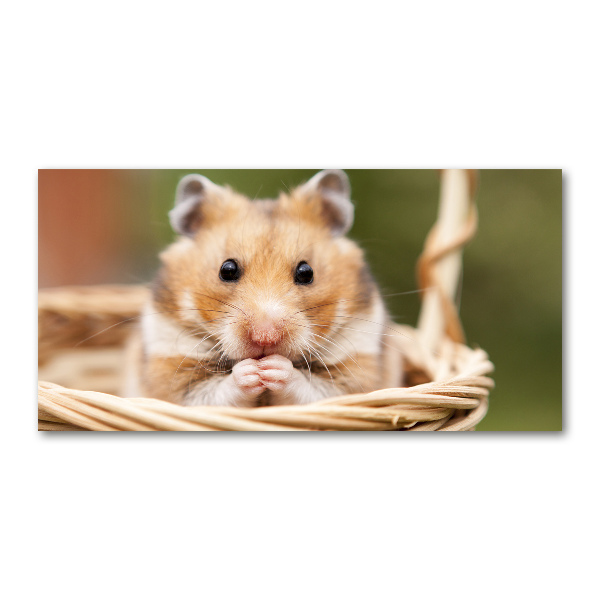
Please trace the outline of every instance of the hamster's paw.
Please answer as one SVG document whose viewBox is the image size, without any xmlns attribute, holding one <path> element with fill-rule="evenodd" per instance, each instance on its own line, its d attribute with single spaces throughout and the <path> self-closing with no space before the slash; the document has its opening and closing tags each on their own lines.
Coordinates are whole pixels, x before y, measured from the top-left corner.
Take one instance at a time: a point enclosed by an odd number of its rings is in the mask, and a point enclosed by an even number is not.
<svg viewBox="0 0 600 600">
<path fill-rule="evenodd" d="M 235 386 L 241 395 L 247 398 L 254 398 L 264 391 L 265 387 L 259 375 L 259 361 L 252 359 L 246 359 L 236 364 L 235 364 L 232 370 L 232 379 Z"/>
<path fill-rule="evenodd" d="M 293 383 L 295 371 L 293 364 L 288 358 L 275 354 L 264 357 L 258 361 L 259 367 L 258 374 L 263 385 L 268 389 L 274 392 L 283 392 Z"/>
</svg>

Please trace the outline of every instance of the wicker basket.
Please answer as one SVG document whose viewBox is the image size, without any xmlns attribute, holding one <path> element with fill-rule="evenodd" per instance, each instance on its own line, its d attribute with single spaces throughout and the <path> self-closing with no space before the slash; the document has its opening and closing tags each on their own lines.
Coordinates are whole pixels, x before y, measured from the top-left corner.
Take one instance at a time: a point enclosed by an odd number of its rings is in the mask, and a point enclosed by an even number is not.
<svg viewBox="0 0 600 600">
<path fill-rule="evenodd" d="M 418 267 L 420 286 L 425 289 L 418 328 L 397 325 L 387 334 L 386 341 L 402 358 L 406 387 L 336 397 L 301 406 L 281 406 L 244 409 L 229 407 L 182 407 L 157 399 L 119 397 L 125 340 L 149 292 L 142 286 L 106 286 L 40 290 L 38 307 L 39 329 L 38 429 L 43 430 L 151 431 L 165 430 L 182 431 L 244 430 L 249 431 L 348 430 L 456 431 L 473 429 L 487 413 L 489 391 L 494 383 L 488 376 L 494 368 L 483 350 L 465 346 L 459 318 L 453 301 L 460 273 L 462 248 L 475 232 L 474 172 L 462 170 L 443 171 L 439 219 L 427 239 Z"/>
</svg>

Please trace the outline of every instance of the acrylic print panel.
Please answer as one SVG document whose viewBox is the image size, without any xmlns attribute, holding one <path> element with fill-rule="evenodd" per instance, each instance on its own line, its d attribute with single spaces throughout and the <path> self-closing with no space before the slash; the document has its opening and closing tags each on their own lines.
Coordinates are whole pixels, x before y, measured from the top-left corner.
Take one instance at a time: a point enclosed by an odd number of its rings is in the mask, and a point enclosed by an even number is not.
<svg viewBox="0 0 600 600">
<path fill-rule="evenodd" d="M 320 410 L 318 417 L 304 409 L 289 408 L 291 403 L 317 407 L 319 398 L 359 393 L 427 380 L 425 372 L 404 373 L 413 380 L 398 383 L 386 356 L 404 340 L 408 346 L 419 319 L 422 295 L 414 269 L 428 234 L 439 213 L 441 174 L 433 170 L 357 170 L 319 175 L 317 170 L 197 170 L 40 170 L 39 179 L 40 379 L 48 382 L 40 395 L 53 411 L 41 412 L 42 428 L 129 429 L 238 429 L 317 428 L 379 429 L 419 427 L 432 421 L 410 420 L 402 402 L 380 406 L 374 420 L 370 406 L 350 402 Z M 477 173 L 478 232 L 463 253 L 464 270 L 455 298 L 469 348 L 485 348 L 496 368 L 488 412 L 477 430 L 560 430 L 562 426 L 561 371 L 561 214 L 562 173 L 558 170 L 485 170 Z M 72 389 L 163 400 L 149 418 L 143 402 L 122 402 L 116 416 L 109 396 L 89 394 L 87 399 L 69 399 L 53 384 Z M 420 408 L 447 422 L 474 410 L 478 398 L 447 408 Z M 136 336 L 152 280 L 155 303 L 146 318 L 146 337 Z M 194 411 L 185 404 L 222 404 L 189 427 Z M 176 186 L 187 176 L 174 212 Z M 260 201 L 284 196 L 277 206 Z"/>
</svg>

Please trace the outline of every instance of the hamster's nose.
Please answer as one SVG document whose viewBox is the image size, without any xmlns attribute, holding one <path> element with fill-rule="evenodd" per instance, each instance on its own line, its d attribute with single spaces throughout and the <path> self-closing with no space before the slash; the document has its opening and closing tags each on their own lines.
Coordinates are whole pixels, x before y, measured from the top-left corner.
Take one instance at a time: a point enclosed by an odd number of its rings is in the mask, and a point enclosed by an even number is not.
<svg viewBox="0 0 600 600">
<path fill-rule="evenodd" d="M 250 340 L 254 343 L 264 347 L 273 346 L 280 342 L 283 337 L 283 330 L 280 324 L 271 320 L 266 320 L 254 323 L 250 330 Z"/>
</svg>

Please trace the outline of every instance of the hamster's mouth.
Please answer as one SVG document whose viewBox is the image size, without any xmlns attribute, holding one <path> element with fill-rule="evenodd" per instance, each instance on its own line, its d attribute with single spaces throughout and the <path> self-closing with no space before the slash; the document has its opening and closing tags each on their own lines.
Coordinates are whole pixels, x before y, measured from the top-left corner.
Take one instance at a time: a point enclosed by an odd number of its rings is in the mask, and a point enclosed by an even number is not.
<svg viewBox="0 0 600 600">
<path fill-rule="evenodd" d="M 270 355 L 275 354 L 281 353 L 282 349 L 279 344 L 272 346 L 262 346 L 253 342 L 249 342 L 247 346 L 246 358 L 250 358 L 258 360 Z"/>
</svg>

